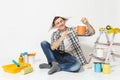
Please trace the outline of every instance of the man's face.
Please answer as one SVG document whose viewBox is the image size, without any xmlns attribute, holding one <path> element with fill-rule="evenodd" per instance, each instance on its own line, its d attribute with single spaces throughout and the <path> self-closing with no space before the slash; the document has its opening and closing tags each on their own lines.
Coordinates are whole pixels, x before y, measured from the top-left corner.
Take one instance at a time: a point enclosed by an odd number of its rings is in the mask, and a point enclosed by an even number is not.
<svg viewBox="0 0 120 80">
<path fill-rule="evenodd" d="M 65 27 L 65 20 L 61 19 L 63 18 L 58 18 L 55 22 L 55 27 L 59 29 L 59 30 L 63 30 Z"/>
</svg>

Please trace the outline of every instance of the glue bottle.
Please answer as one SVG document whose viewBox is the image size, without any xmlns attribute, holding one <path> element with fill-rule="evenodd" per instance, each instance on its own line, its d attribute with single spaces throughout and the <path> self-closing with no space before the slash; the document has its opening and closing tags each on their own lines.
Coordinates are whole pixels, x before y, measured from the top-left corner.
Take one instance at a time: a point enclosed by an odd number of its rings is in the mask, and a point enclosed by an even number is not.
<svg viewBox="0 0 120 80">
<path fill-rule="evenodd" d="M 23 55 L 21 54 L 20 53 L 19 60 L 18 62 L 20 63 L 23 63 L 24 61 Z"/>
</svg>

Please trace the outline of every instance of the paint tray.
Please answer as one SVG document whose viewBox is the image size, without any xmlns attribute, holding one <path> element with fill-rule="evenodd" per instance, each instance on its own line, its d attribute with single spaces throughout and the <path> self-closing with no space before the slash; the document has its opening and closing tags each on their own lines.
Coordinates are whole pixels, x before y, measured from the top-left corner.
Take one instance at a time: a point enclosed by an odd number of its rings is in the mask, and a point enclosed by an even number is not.
<svg viewBox="0 0 120 80">
<path fill-rule="evenodd" d="M 14 64 L 10 64 L 2 66 L 3 70 L 6 72 L 13 73 L 14 74 L 19 72 L 24 68 L 32 65 L 28 64 L 29 63 L 20 63 L 20 67 L 18 67 Z"/>
</svg>

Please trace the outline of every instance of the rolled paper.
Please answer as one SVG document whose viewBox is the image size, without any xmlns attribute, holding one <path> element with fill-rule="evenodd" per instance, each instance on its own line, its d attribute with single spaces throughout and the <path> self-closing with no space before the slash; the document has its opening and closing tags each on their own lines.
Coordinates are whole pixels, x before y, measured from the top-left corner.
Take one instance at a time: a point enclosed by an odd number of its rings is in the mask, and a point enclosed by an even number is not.
<svg viewBox="0 0 120 80">
<path fill-rule="evenodd" d="M 30 66 L 25 68 L 21 71 L 23 73 L 21 74 L 25 74 L 23 75 L 33 72 L 33 68 Z"/>
<path fill-rule="evenodd" d="M 24 58 L 24 62 L 28 63 L 28 59 L 29 61 L 28 56 L 29 55 L 25 55 Z"/>
<path fill-rule="evenodd" d="M 24 55 L 24 62 L 28 63 L 28 52 L 21 53 Z"/>
</svg>

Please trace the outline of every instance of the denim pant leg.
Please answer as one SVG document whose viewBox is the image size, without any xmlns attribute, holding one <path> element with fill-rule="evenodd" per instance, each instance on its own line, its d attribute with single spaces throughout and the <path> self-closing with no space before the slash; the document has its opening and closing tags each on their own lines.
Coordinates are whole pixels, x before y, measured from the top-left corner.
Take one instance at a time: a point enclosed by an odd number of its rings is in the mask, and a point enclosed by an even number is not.
<svg viewBox="0 0 120 80">
<path fill-rule="evenodd" d="M 81 67 L 80 63 L 77 59 L 77 58 L 67 53 L 68 54 L 65 54 L 62 58 L 62 60 L 60 64 L 60 67 L 62 71 L 74 72 L 78 72 L 79 71 Z M 62 64 L 62 62 L 63 62 L 63 63 Z"/>
<path fill-rule="evenodd" d="M 55 51 L 51 50 L 50 45 L 47 41 L 42 41 L 41 44 L 41 46 L 45 55 L 49 64 L 50 63 L 53 61 L 57 61 L 59 63 L 60 69 L 60 70 L 64 71 L 73 72 L 78 72 L 79 71 L 81 66 L 78 60 L 73 56 L 68 53 L 63 53 L 62 55 L 59 51 L 55 50 L 53 50 Z"/>
<path fill-rule="evenodd" d="M 48 63 L 51 63 L 52 61 L 56 61 L 55 56 L 54 58 L 53 52 L 50 47 L 50 43 L 49 43 L 46 41 L 42 41 L 41 43 L 41 47 L 47 59 Z"/>
</svg>

